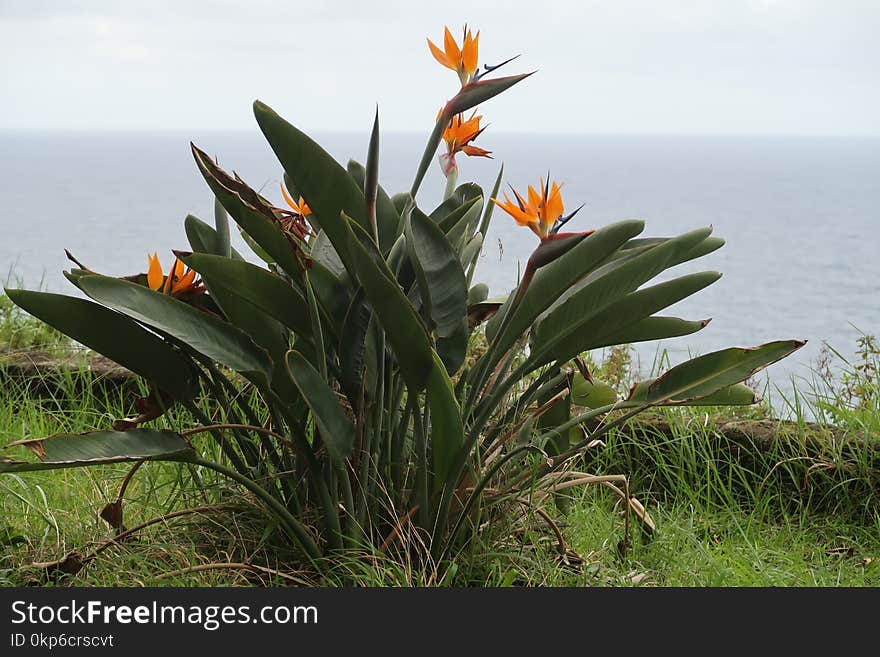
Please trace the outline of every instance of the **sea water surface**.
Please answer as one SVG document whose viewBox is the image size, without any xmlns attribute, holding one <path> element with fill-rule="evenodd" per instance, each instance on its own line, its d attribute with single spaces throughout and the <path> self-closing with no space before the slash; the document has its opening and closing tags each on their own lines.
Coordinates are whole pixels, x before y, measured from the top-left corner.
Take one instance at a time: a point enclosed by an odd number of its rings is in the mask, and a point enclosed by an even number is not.
<svg viewBox="0 0 880 657">
<path fill-rule="evenodd" d="M 664 313 L 693 319 L 712 318 L 710 326 L 695 335 L 662 342 L 672 361 L 727 346 L 748 346 L 779 338 L 808 339 L 805 349 L 768 369 L 772 382 L 784 387 L 791 377 L 808 376 L 824 342 L 850 357 L 861 333 L 878 334 L 880 322 L 880 138 L 846 138 L 635 136 L 518 136 L 492 133 L 491 129 L 481 137 L 481 145 L 493 151 L 494 159 L 460 158 L 461 181 L 475 180 L 489 193 L 500 165 L 504 164 L 504 180 L 520 190 L 547 174 L 564 183 L 563 196 L 568 210 L 586 204 L 569 227 L 577 231 L 632 217 L 647 221 L 644 236 L 670 236 L 708 224 L 727 244 L 716 253 L 675 268 L 677 274 L 709 269 L 724 273 L 720 281 Z M 172 260 L 171 248 L 188 248 L 182 222 L 188 213 L 212 222 L 212 196 L 190 157 L 190 139 L 280 205 L 280 166 L 258 130 L 233 133 L 0 133 L 0 272 L 29 287 L 76 293 L 60 273 L 71 265 L 64 256 L 65 247 L 89 267 L 114 276 L 146 271 L 146 253 L 158 251 L 166 268 Z M 474 280 L 488 283 L 492 297 L 509 292 L 537 239 L 502 212 L 496 210 Z M 390 134 L 383 136 L 380 181 L 389 193 L 408 190 L 427 135 Z M 350 158 L 364 161 L 367 134 L 314 135 L 343 165 Z M 422 209 L 431 210 L 441 198 L 444 180 L 434 165 L 417 198 Z M 658 345 L 638 347 L 639 369 L 649 370 Z M 236 234 L 235 244 L 243 253 L 248 249 Z"/>
</svg>

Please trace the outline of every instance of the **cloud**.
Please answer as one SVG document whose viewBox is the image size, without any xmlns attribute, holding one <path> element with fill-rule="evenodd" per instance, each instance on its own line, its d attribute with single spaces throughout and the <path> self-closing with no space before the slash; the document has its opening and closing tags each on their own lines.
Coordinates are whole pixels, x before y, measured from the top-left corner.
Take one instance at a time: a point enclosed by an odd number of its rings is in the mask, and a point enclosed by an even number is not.
<svg viewBox="0 0 880 657">
<path fill-rule="evenodd" d="M 818 0 L 730 0 L 658 3 L 652 0 L 558 1 L 547 11 L 532 2 L 470 2 L 465 11 L 436 3 L 386 2 L 327 2 L 132 0 L 121 2 L 32 0 L 28 2 L 0 2 L 0 76 L 13 101 L 0 106 L 0 124 L 8 127 L 68 129 L 251 128 L 250 101 L 260 96 L 283 110 L 294 110 L 301 124 L 312 129 L 341 130 L 359 127 L 377 101 L 388 124 L 402 130 L 422 129 L 441 102 L 455 91 L 455 76 L 437 66 L 426 52 L 425 37 L 440 39 L 444 23 L 457 30 L 466 19 L 482 30 L 481 53 L 487 63 L 521 52 L 517 70 L 539 69 L 540 74 L 491 104 L 492 129 L 570 132 L 880 134 L 880 91 L 874 81 L 880 50 L 871 28 L 880 22 L 880 4 L 857 0 L 829 3 Z"/>
</svg>

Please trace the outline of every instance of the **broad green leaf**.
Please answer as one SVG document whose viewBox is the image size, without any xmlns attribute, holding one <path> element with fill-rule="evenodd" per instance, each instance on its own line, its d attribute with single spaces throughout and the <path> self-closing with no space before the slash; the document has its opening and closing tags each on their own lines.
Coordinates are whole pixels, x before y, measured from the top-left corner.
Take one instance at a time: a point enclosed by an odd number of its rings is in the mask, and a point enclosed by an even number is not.
<svg viewBox="0 0 880 657">
<path fill-rule="evenodd" d="M 436 218 L 432 216 L 431 219 L 436 222 L 444 233 L 448 235 L 453 229 L 462 224 L 463 219 L 468 215 L 468 221 L 471 217 L 470 213 L 474 212 L 474 208 L 477 208 L 476 212 L 479 212 L 479 203 L 482 197 L 478 196 L 468 198 L 450 212 Z"/>
<path fill-rule="evenodd" d="M 310 240 L 310 256 L 314 261 L 318 261 L 338 277 L 344 274 L 346 269 L 326 232 L 320 229 L 312 240 Z"/>
<path fill-rule="evenodd" d="M 354 426 L 339 403 L 337 396 L 318 372 L 301 353 L 292 350 L 287 353 L 286 363 L 291 376 L 310 409 L 315 422 L 328 453 L 332 459 L 340 463 L 352 455 L 355 432 Z"/>
<path fill-rule="evenodd" d="M 367 221 L 364 195 L 353 179 L 339 163 L 313 140 L 282 118 L 268 106 L 259 101 L 254 101 L 254 113 L 258 124 L 283 167 L 313 212 L 311 216 L 326 233 L 347 269 L 352 269 L 346 230 L 340 217 L 343 212 L 370 234 L 370 228 Z"/>
<path fill-rule="evenodd" d="M 622 221 L 602 228 L 585 238 L 567 253 L 537 271 L 513 313 L 502 335 L 496 335 L 501 325 L 502 316 L 509 311 L 514 295 L 510 296 L 486 328 L 487 340 L 498 342 L 499 351 L 505 351 L 528 329 L 538 316 L 548 308 L 573 285 L 599 266 L 627 240 L 644 229 L 644 221 Z"/>
<path fill-rule="evenodd" d="M 424 326 L 368 235 L 357 223 L 347 219 L 343 223 L 346 243 L 352 258 L 353 268 L 380 323 L 385 332 L 397 359 L 403 377 L 413 391 L 424 387 L 432 366 L 432 349 Z"/>
<path fill-rule="evenodd" d="M 722 247 L 725 243 L 724 239 L 711 235 L 701 242 L 700 242 L 687 252 L 680 252 L 671 262 L 669 266 L 670 267 L 698 258 L 713 252 Z M 613 257 L 626 257 L 646 250 L 652 247 L 668 242 L 671 238 L 636 238 L 629 241 L 621 247 L 618 253 Z"/>
<path fill-rule="evenodd" d="M 464 432 L 460 408 L 454 394 L 453 386 L 445 367 L 437 354 L 432 354 L 433 363 L 429 371 L 426 394 L 428 404 L 430 409 L 432 458 L 436 490 L 441 489 L 453 473 L 453 467 L 464 444 Z"/>
<path fill-rule="evenodd" d="M 438 337 L 435 348 L 450 376 L 454 375 L 460 368 L 465 361 L 470 333 L 467 318 L 463 317 L 458 327 L 453 331 L 451 335 L 443 337 Z"/>
<path fill-rule="evenodd" d="M 460 220 L 446 232 L 447 238 L 457 253 L 460 253 L 467 241 L 472 235 L 476 225 L 479 219 L 482 208 L 482 197 L 478 197 L 473 203 L 470 208 Z"/>
<path fill-rule="evenodd" d="M 336 336 L 338 332 L 336 327 L 341 325 L 351 299 L 351 292 L 345 283 L 329 269 L 319 262 L 313 261 L 309 269 L 309 276 L 312 287 L 319 304 L 327 314 L 329 319 L 328 326 L 332 335 Z"/>
<path fill-rule="evenodd" d="M 759 402 L 760 398 L 755 391 L 742 383 L 736 383 L 722 388 L 706 396 L 686 399 L 679 401 L 671 401 L 660 403 L 665 406 L 726 406 L 751 405 Z M 627 403 L 628 407 L 637 406 L 645 402 L 650 387 L 657 379 L 651 379 L 636 384 L 631 391 Z"/>
<path fill-rule="evenodd" d="M 222 245 L 219 244 L 216 230 L 212 227 L 198 218 L 192 215 L 187 215 L 184 222 L 185 231 L 192 250 L 199 253 L 209 253 L 214 254 L 218 253 Z M 236 260 L 244 260 L 237 250 L 230 246 L 230 257 Z"/>
<path fill-rule="evenodd" d="M 710 320 L 686 320 L 673 317 L 654 316 L 646 318 L 615 332 L 598 336 L 589 343 L 589 349 L 595 349 L 608 346 L 658 340 L 683 336 L 692 334 L 704 328 L 709 324 Z"/>
<path fill-rule="evenodd" d="M 340 333 L 340 338 L 338 347 L 341 385 L 353 407 L 357 408 L 360 401 L 360 390 L 363 382 L 365 399 L 373 399 L 377 378 L 377 360 L 375 342 L 368 337 L 372 316 L 372 312 L 364 297 L 363 287 L 354 296 L 345 317 Z"/>
<path fill-rule="evenodd" d="M 10 300 L 23 309 L 80 343 L 107 357 L 152 382 L 160 389 L 183 401 L 191 399 L 198 390 L 195 371 L 189 358 L 156 335 L 145 329 L 130 318 L 87 300 L 53 293 L 12 289 L 5 289 Z"/>
<path fill-rule="evenodd" d="M 387 253 L 403 230 L 403 226 L 401 218 L 401 212 L 380 184 L 377 191 L 377 202 L 376 209 L 380 243 L 382 247 L 383 253 Z M 354 160 L 349 160 L 347 170 L 363 193 L 366 170 L 361 164 Z"/>
<path fill-rule="evenodd" d="M 274 318 L 299 335 L 309 337 L 311 333 L 306 302 L 301 293 L 282 277 L 262 267 L 243 261 L 237 261 L 213 255 L 196 253 L 180 256 L 182 261 L 201 275 L 213 287 L 220 286 L 230 293 L 241 297 L 264 313 Z"/>
<path fill-rule="evenodd" d="M 718 280 L 722 274 L 716 272 L 703 272 L 684 276 L 630 293 L 625 292 L 630 283 L 615 288 L 619 281 L 612 281 L 611 289 L 599 280 L 593 294 L 585 294 L 572 298 L 580 303 L 570 303 L 553 310 L 536 324 L 532 334 L 532 350 L 530 358 L 535 366 L 554 360 L 565 361 L 584 351 L 594 348 L 596 336 L 612 335 L 689 296 Z"/>
<path fill-rule="evenodd" d="M 91 298 L 138 321 L 153 327 L 179 340 L 198 352 L 243 374 L 260 386 L 265 386 L 271 377 L 272 363 L 264 350 L 257 346 L 246 333 L 219 318 L 196 309 L 172 297 L 126 281 L 95 275 L 85 275 L 78 278 L 78 286 Z"/>
<path fill-rule="evenodd" d="M 481 250 L 483 243 L 483 235 L 478 231 L 467 243 L 461 252 L 461 262 L 464 267 L 468 267 L 475 262 Z"/>
<path fill-rule="evenodd" d="M 444 338 L 450 336 L 460 328 L 465 318 L 467 294 L 466 278 L 456 251 L 436 224 L 419 212 L 412 212 L 407 225 L 407 243 L 420 286 L 422 300 L 428 309 L 438 337 Z"/>
<path fill-rule="evenodd" d="M 257 345 L 265 350 L 275 364 L 282 362 L 290 346 L 288 333 L 280 321 L 270 313 L 265 311 L 264 306 L 280 311 L 282 302 L 290 301 L 284 294 L 294 291 L 289 284 L 278 276 L 250 263 L 234 261 L 228 258 L 206 254 L 178 254 L 181 259 L 200 273 L 211 298 L 216 302 L 229 323 L 245 332 Z M 285 369 L 281 367 L 272 367 L 271 387 L 282 399 L 294 402 L 299 396 Z M 303 337 L 311 337 L 311 330 L 304 328 Z M 300 299 L 299 309 L 303 310 L 304 302 Z"/>
<path fill-rule="evenodd" d="M 412 197 L 406 192 L 394 194 L 391 198 L 392 202 L 400 217 L 402 217 L 407 207 L 413 204 Z"/>
<path fill-rule="evenodd" d="M 235 221 L 266 253 L 276 263 L 292 277 L 299 277 L 302 266 L 297 255 L 298 245 L 294 245 L 281 229 L 271 210 L 261 204 L 260 200 L 252 189 L 247 193 L 253 197 L 249 200 L 242 197 L 245 186 L 227 175 L 201 151 L 193 145 L 193 154 L 196 162 L 208 185 Z"/>
<path fill-rule="evenodd" d="M 787 356 L 804 345 L 806 341 L 784 340 L 767 343 L 753 348 L 730 348 L 710 353 L 690 360 L 670 369 L 648 386 L 645 399 L 648 403 L 679 403 L 713 394 L 723 388 L 740 382 L 767 366 Z"/>
<path fill-rule="evenodd" d="M 480 186 L 472 182 L 468 182 L 457 186 L 451 195 L 440 203 L 428 216 L 437 223 L 442 223 L 445 218 L 451 213 L 466 205 L 470 208 L 470 203 L 476 199 L 483 197 L 483 192 Z"/>
<path fill-rule="evenodd" d="M 214 210 L 215 208 L 215 223 L 216 241 L 215 246 L 216 250 L 216 254 L 227 258 L 231 257 L 231 248 L 228 215 L 221 202 L 215 196 Z"/>
<path fill-rule="evenodd" d="M 176 432 L 141 428 L 135 428 L 123 432 L 111 431 L 97 431 L 80 434 L 60 434 L 41 439 L 21 441 L 8 446 L 25 446 L 39 457 L 40 462 L 30 462 L 0 459 L 0 473 L 59 469 L 145 460 L 184 461 L 192 460 L 197 456 L 191 444 Z"/>
<path fill-rule="evenodd" d="M 600 267 L 561 294 L 542 316 L 538 318 L 532 330 L 533 334 L 541 333 L 540 340 L 536 336 L 534 342 L 542 344 L 541 350 L 549 351 L 555 343 L 565 340 L 578 331 L 580 325 L 612 303 L 623 297 L 664 270 L 679 252 L 691 249 L 696 243 L 705 239 L 711 229 L 706 228 L 690 232 L 648 250 L 632 258 L 618 260 Z M 588 243 L 598 232 L 583 241 L 582 245 Z"/>
</svg>

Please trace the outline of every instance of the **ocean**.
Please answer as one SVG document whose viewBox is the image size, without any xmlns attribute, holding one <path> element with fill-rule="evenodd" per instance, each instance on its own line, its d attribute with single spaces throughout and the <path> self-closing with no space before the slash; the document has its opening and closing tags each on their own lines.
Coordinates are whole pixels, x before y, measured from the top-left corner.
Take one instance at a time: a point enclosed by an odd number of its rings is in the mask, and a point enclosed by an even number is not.
<svg viewBox="0 0 880 657">
<path fill-rule="evenodd" d="M 489 192 L 502 162 L 506 180 L 519 190 L 548 173 L 562 183 L 566 208 L 586 204 L 569 227 L 579 231 L 623 219 L 638 218 L 647 221 L 644 236 L 669 236 L 709 224 L 727 243 L 718 252 L 677 268 L 675 274 L 712 268 L 725 274 L 718 282 L 667 312 L 690 319 L 713 318 L 709 326 L 697 334 L 660 343 L 674 364 L 687 356 L 729 346 L 748 346 L 783 338 L 807 339 L 807 347 L 768 369 L 771 384 L 789 390 L 791 378 L 809 377 L 824 342 L 851 358 L 859 335 L 880 333 L 880 138 L 845 138 L 640 136 L 520 136 L 492 133 L 491 128 L 480 138 L 480 145 L 493 151 L 494 159 L 460 158 L 461 182 L 472 180 Z M 158 251 L 166 268 L 172 260 L 171 248 L 187 248 L 182 219 L 189 213 L 212 222 L 212 197 L 189 154 L 190 139 L 281 206 L 279 187 L 281 168 L 257 128 L 250 132 L 160 133 L 0 133 L 0 272 L 25 287 L 74 292 L 60 272 L 71 265 L 64 256 L 65 247 L 90 268 L 115 276 L 146 271 L 148 252 Z M 501 211 L 496 211 L 474 281 L 487 282 L 492 296 L 509 292 L 537 239 Z M 408 190 L 427 135 L 391 134 L 383 136 L 380 181 L 389 193 Z M 364 161 L 368 135 L 320 134 L 313 136 L 343 164 L 350 158 Z M 431 210 L 441 198 L 444 180 L 433 165 L 417 199 L 421 208 Z M 657 344 L 637 348 L 637 368 L 647 373 L 659 349 Z M 248 250 L 237 234 L 235 244 L 242 252 Z"/>
</svg>

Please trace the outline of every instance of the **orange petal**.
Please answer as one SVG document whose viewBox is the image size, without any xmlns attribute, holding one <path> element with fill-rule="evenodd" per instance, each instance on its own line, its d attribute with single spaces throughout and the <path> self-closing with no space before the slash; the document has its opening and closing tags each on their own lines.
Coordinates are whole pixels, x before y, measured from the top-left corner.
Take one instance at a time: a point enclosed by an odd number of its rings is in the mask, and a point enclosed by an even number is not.
<svg viewBox="0 0 880 657">
<path fill-rule="evenodd" d="M 307 203 L 300 197 L 299 209 L 299 213 L 304 216 L 307 216 L 311 214 L 311 210 Z"/>
<path fill-rule="evenodd" d="M 521 209 L 515 204 L 511 202 L 505 192 L 505 202 L 502 203 L 496 199 L 491 199 L 497 206 L 512 216 L 519 225 L 528 225 L 534 222 L 534 219 Z"/>
<path fill-rule="evenodd" d="M 148 255 L 149 267 L 147 275 L 147 279 L 148 285 L 152 290 L 157 291 L 161 288 L 164 277 L 164 275 L 156 252 L 152 255 Z"/>
<path fill-rule="evenodd" d="M 461 150 L 469 156 L 489 157 L 492 152 L 481 148 L 470 145 L 464 145 Z"/>
<path fill-rule="evenodd" d="M 174 274 L 174 278 L 177 279 L 181 278 L 183 275 L 185 270 L 185 266 L 183 262 L 179 258 L 175 258 L 174 269 L 173 267 Z"/>
<path fill-rule="evenodd" d="M 447 58 L 456 64 L 452 67 L 456 69 L 461 61 L 462 55 L 460 50 L 448 27 L 445 27 L 444 38 L 444 45 Z"/>
<path fill-rule="evenodd" d="M 189 270 L 180 280 L 173 282 L 171 290 L 172 294 L 188 291 L 194 281 L 196 273 L 194 270 Z"/>
<path fill-rule="evenodd" d="M 534 188 L 533 186 L 529 185 L 528 188 L 528 205 L 531 210 L 537 215 L 541 206 L 542 198 Z"/>
<path fill-rule="evenodd" d="M 478 66 L 478 47 L 479 31 L 474 38 L 468 29 L 464 41 L 462 55 L 462 59 L 465 72 L 472 75 L 476 70 Z"/>
<path fill-rule="evenodd" d="M 280 184 L 281 191 L 284 199 L 290 207 L 299 212 L 299 207 L 295 202 L 290 196 L 286 189 L 282 181 Z"/>
<path fill-rule="evenodd" d="M 430 51 L 436 60 L 442 65 L 453 70 L 457 69 L 456 65 L 452 63 L 445 53 L 432 43 L 430 39 L 427 39 Z"/>
<path fill-rule="evenodd" d="M 564 207 L 561 195 L 561 188 L 555 183 L 553 183 L 546 205 L 547 211 L 547 222 L 554 223 L 564 212 Z"/>
</svg>

